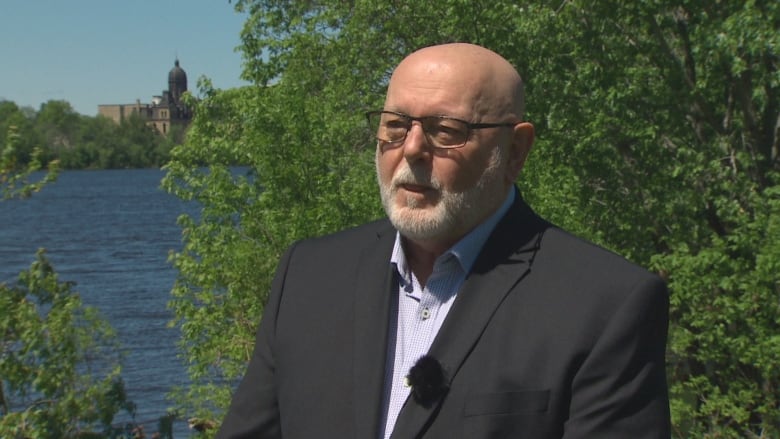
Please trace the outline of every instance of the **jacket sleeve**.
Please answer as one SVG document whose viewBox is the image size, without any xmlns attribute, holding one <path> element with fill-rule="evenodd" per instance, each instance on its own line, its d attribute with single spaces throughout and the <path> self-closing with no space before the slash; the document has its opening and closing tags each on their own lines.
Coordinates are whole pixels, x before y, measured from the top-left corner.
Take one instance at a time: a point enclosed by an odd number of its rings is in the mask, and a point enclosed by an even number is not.
<svg viewBox="0 0 780 439">
<path fill-rule="evenodd" d="M 274 343 L 276 323 L 284 287 L 284 282 L 294 246 L 282 256 L 273 281 L 270 294 L 257 332 L 254 350 L 245 375 L 234 394 L 228 411 L 217 434 L 217 439 L 261 438 L 281 438 L 281 432 L 277 390 L 275 375 L 276 369 L 276 360 L 274 354 Z"/>
<path fill-rule="evenodd" d="M 638 283 L 610 319 L 587 357 L 574 377 L 571 390 L 570 416 L 564 427 L 564 439 L 589 438 L 625 438 L 646 439 L 669 438 L 671 433 L 668 394 L 665 370 L 665 349 L 668 326 L 668 293 L 665 285 L 660 278 L 653 276 Z"/>
</svg>

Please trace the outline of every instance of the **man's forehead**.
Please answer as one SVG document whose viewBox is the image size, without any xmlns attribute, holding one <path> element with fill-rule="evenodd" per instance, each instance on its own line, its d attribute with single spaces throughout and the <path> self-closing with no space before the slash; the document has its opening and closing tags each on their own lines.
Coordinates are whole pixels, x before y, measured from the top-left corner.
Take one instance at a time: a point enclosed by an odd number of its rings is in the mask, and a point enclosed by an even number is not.
<svg viewBox="0 0 780 439">
<path fill-rule="evenodd" d="M 406 88 L 401 87 L 389 93 L 385 102 L 384 109 L 418 117 L 429 116 L 450 116 L 470 121 L 476 117 L 474 99 L 467 98 L 463 95 L 458 95 L 452 91 L 456 90 L 451 88 L 449 93 L 441 92 L 424 92 L 412 87 Z"/>
<path fill-rule="evenodd" d="M 449 62 L 458 62 L 479 61 L 481 65 L 490 64 L 509 64 L 505 59 L 496 53 L 483 47 L 466 43 L 453 43 L 447 44 L 431 46 L 420 49 L 407 56 L 400 64 L 420 59 L 427 60 L 441 60 Z"/>
<path fill-rule="evenodd" d="M 445 81 L 444 85 L 463 82 L 477 82 L 491 75 L 491 70 L 489 66 L 477 63 L 465 56 L 454 56 L 457 54 L 433 52 L 430 57 L 424 52 L 411 55 L 401 62 L 395 70 L 391 78 L 390 84 L 401 82 L 423 86 L 430 83 L 436 86 L 438 81 Z"/>
<path fill-rule="evenodd" d="M 425 48 L 411 54 L 401 62 L 393 73 L 389 84 L 385 105 L 388 110 L 390 106 L 402 106 L 421 107 L 429 115 L 440 114 L 478 120 L 484 117 L 499 116 L 510 113 L 522 118 L 522 82 L 519 75 L 512 65 L 498 54 L 482 47 L 469 44 L 456 43 Z M 402 108 L 391 108 L 397 111 L 405 112 L 418 110 Z"/>
<path fill-rule="evenodd" d="M 473 69 L 438 60 L 418 59 L 413 62 L 401 64 L 394 73 L 389 84 L 386 105 L 412 105 L 419 103 L 434 107 L 443 107 L 442 110 L 448 110 L 452 107 L 471 107 L 472 102 L 477 99 L 481 93 L 485 83 L 481 79 L 483 75 Z"/>
</svg>

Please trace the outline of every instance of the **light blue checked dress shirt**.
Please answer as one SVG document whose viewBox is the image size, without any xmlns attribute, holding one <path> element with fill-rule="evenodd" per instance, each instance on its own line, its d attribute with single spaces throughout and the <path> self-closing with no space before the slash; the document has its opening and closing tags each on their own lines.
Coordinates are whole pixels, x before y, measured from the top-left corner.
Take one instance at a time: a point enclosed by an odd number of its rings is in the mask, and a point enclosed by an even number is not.
<svg viewBox="0 0 780 439">
<path fill-rule="evenodd" d="M 406 375 L 418 359 L 427 353 L 467 275 L 488 237 L 514 201 L 516 191 L 512 187 L 500 208 L 485 221 L 460 240 L 450 249 L 438 257 L 426 285 L 420 285 L 416 277 L 408 265 L 399 234 L 397 234 L 390 262 L 398 272 L 399 283 L 398 288 L 397 319 L 393 320 L 395 327 L 390 330 L 395 332 L 395 344 L 391 336 L 388 348 L 388 362 L 386 366 L 383 411 L 385 421 L 383 438 L 389 438 L 401 409 L 410 393 L 410 389 L 405 382 Z"/>
</svg>

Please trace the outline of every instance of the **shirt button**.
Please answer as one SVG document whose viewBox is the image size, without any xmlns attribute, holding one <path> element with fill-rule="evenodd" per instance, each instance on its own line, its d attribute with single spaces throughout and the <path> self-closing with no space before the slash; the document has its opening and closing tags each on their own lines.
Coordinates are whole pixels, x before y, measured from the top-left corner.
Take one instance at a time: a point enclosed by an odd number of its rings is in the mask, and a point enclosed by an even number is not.
<svg viewBox="0 0 780 439">
<path fill-rule="evenodd" d="M 431 313 L 429 309 L 427 308 L 423 308 L 421 312 L 421 317 L 423 320 L 427 320 L 430 317 Z"/>
</svg>

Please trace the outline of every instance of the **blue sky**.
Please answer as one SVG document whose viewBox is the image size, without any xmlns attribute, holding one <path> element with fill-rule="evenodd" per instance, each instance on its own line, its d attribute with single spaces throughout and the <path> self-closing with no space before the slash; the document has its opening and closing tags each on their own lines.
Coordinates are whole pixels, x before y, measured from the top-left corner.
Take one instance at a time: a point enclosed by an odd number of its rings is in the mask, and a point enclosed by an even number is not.
<svg viewBox="0 0 780 439">
<path fill-rule="evenodd" d="M 41 104 L 49 100 L 66 100 L 79 112 L 91 116 L 97 115 L 97 104 L 134 103 L 138 98 L 144 103 L 150 102 L 153 95 L 159 95 L 168 87 L 167 75 L 177 57 L 187 74 L 189 90 L 196 91 L 197 79 L 202 76 L 209 77 L 216 88 L 230 88 L 246 84 L 240 77 L 242 66 L 241 55 L 233 49 L 240 44 L 240 30 L 247 16 L 235 12 L 228 0 L 0 0 L 0 100 L 10 100 L 21 106 L 30 106 L 37 110 Z"/>
</svg>

